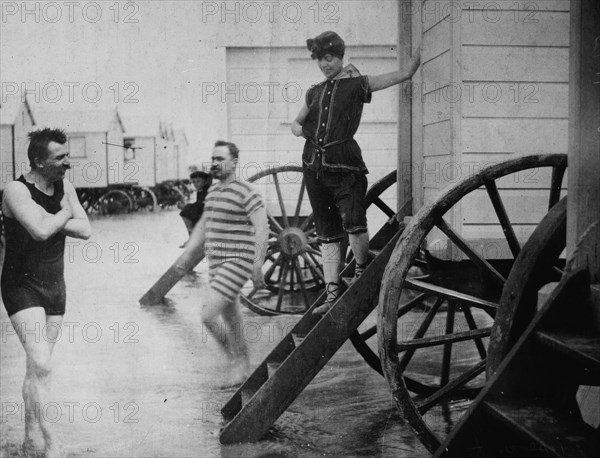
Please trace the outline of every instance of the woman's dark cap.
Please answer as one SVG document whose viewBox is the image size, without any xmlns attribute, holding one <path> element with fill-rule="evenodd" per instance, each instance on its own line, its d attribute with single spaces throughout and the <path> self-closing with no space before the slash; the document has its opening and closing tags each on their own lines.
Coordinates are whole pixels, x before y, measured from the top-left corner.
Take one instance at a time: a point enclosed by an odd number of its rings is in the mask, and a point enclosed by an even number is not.
<svg viewBox="0 0 600 458">
<path fill-rule="evenodd" d="M 307 39 L 307 48 L 311 53 L 311 59 L 321 59 L 327 54 L 343 59 L 345 51 L 345 44 L 342 38 L 336 33 L 332 31 L 327 31 L 322 33 L 313 39 Z"/>
<path fill-rule="evenodd" d="M 195 171 L 190 174 L 190 179 L 200 178 L 207 179 L 212 178 L 212 177 L 209 173 L 201 171 Z"/>
</svg>

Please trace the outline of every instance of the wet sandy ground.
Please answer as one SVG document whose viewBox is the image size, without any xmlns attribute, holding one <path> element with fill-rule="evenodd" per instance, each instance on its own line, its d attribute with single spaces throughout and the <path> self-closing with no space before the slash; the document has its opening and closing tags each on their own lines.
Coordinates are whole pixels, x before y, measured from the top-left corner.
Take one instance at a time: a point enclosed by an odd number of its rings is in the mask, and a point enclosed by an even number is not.
<svg viewBox="0 0 600 458">
<path fill-rule="evenodd" d="M 54 398 L 44 409 L 47 417 L 54 420 L 69 456 L 112 457 L 260 456 L 270 451 L 278 456 L 350 456 L 423 457 L 429 455 L 399 416 L 392 402 L 386 381 L 365 363 L 350 343 L 346 343 L 276 423 L 266 439 L 256 444 L 225 446 L 219 445 L 220 409 L 234 391 L 215 388 L 222 380 L 225 368 L 217 346 L 200 324 L 199 307 L 206 296 L 207 266 L 200 263 L 194 275 L 186 276 L 170 293 L 165 305 L 142 307 L 137 301 L 182 252 L 178 247 L 187 237 L 176 210 L 97 218 L 92 221 L 94 235 L 88 242 L 69 240 L 66 253 L 66 277 L 68 288 L 68 302 L 65 323 L 54 353 Z M 1 312 L 0 394 L 2 404 L 0 456 L 18 456 L 24 428 L 22 414 L 21 385 L 25 369 L 24 353 L 3 308 Z M 244 308 L 244 327 L 240 332 L 248 342 L 253 366 L 257 366 L 297 320 L 299 316 L 261 317 Z M 465 408 L 464 402 L 432 410 L 430 418 L 436 431 L 447 431 Z M 43 330 L 37 330 L 39 336 L 45 337 Z"/>
</svg>

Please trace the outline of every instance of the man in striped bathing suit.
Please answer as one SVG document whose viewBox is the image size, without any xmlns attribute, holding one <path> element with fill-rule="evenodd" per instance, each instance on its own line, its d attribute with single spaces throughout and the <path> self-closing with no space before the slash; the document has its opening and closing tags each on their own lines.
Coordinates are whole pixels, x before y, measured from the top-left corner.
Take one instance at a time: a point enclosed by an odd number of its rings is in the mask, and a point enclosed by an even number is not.
<svg viewBox="0 0 600 458">
<path fill-rule="evenodd" d="M 203 215 L 191 234 L 187 249 L 194 250 L 204 249 L 209 265 L 209 299 L 203 306 L 202 315 L 203 325 L 216 339 L 228 357 L 231 369 L 231 379 L 227 382 L 232 385 L 243 382 L 248 375 L 249 363 L 247 347 L 243 337 L 243 323 L 239 301 L 239 295 L 242 287 L 251 278 L 255 288 L 260 289 L 266 287 L 263 276 L 262 269 L 267 247 L 268 231 L 266 208 L 260 195 L 248 184 L 237 180 L 236 173 L 239 151 L 235 144 L 223 141 L 217 141 L 213 150 L 211 172 L 216 181 L 210 188 L 206 197 Z"/>
</svg>

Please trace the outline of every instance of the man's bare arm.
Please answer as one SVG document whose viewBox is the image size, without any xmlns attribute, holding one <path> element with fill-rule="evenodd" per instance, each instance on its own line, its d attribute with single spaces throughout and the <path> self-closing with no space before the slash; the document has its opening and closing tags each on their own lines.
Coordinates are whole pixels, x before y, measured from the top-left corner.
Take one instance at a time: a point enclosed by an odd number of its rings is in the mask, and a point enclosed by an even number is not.
<svg viewBox="0 0 600 458">
<path fill-rule="evenodd" d="M 304 103 L 297 117 L 292 123 L 291 129 L 293 134 L 298 137 L 304 136 L 303 135 L 302 127 L 308 114 L 308 107 Z"/>
<path fill-rule="evenodd" d="M 61 232 L 66 235 L 76 238 L 87 240 L 91 235 L 91 228 L 87 214 L 81 205 L 73 185 L 66 179 L 63 181 L 65 194 L 68 198 L 72 213 L 72 218 L 65 225 Z"/>
<path fill-rule="evenodd" d="M 373 92 L 381 90 L 398 84 L 404 81 L 411 79 L 418 68 L 420 64 L 420 46 L 415 52 L 409 62 L 409 65 L 407 71 L 396 71 L 376 76 L 368 76 L 370 90 Z"/>
<path fill-rule="evenodd" d="M 29 191 L 25 185 L 17 181 L 14 181 L 8 184 L 4 192 L 3 209 L 8 217 L 16 219 L 25 229 L 34 240 L 39 241 L 45 241 L 63 229 L 72 216 L 72 210 L 66 198 L 61 201 L 61 210 L 54 215 L 47 212 L 33 200 Z"/>
<path fill-rule="evenodd" d="M 263 288 L 266 286 L 263 279 L 262 270 L 268 247 L 268 225 L 266 207 L 262 206 L 255 211 L 250 215 L 250 219 L 255 228 L 255 241 L 258 252 L 254 260 L 254 266 L 252 279 L 255 287 L 259 288 Z"/>
</svg>

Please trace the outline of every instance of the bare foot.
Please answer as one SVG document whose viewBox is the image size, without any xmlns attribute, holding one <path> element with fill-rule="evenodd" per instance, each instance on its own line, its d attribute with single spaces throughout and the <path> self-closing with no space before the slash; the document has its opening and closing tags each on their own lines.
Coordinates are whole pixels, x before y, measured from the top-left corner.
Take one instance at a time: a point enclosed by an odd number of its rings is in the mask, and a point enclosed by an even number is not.
<svg viewBox="0 0 600 458">
<path fill-rule="evenodd" d="M 24 457 L 29 458 L 41 458 L 45 456 L 45 447 L 43 441 L 37 441 L 30 437 L 26 437 L 23 442 L 22 446 L 22 450 Z"/>
<path fill-rule="evenodd" d="M 239 385 L 245 382 L 245 380 L 249 377 L 250 373 L 250 369 L 249 362 L 246 358 L 241 360 L 233 361 L 230 372 L 230 380 L 232 385 Z"/>
</svg>

